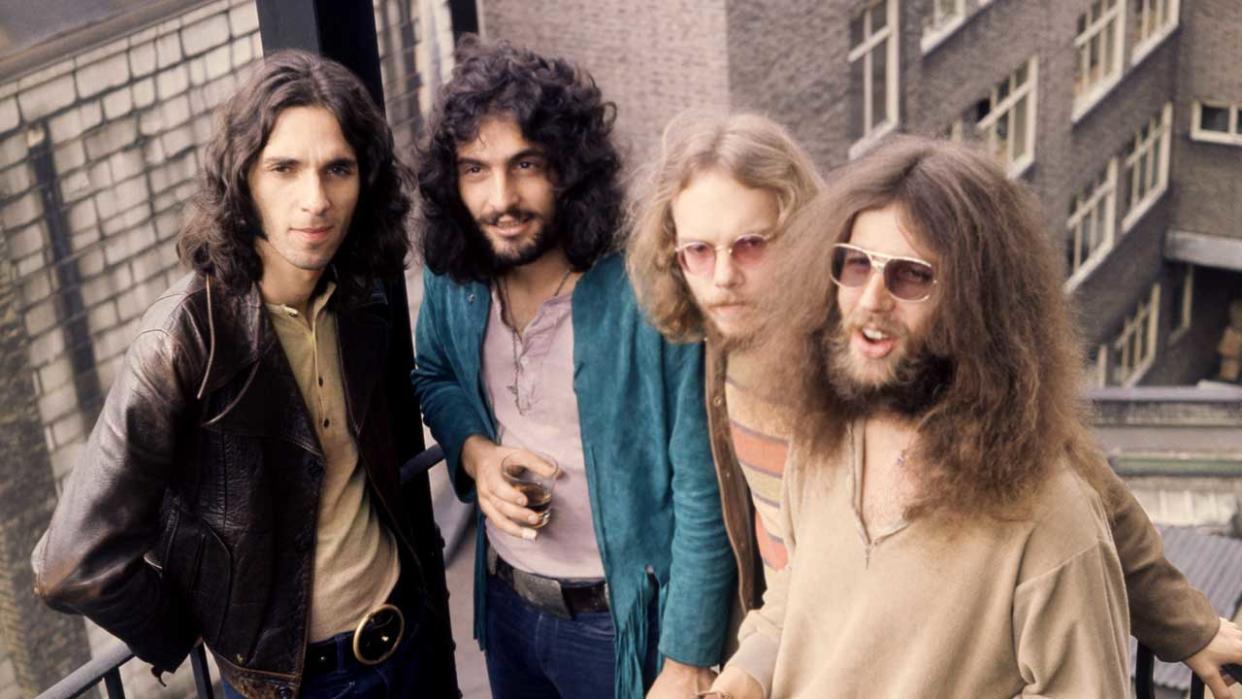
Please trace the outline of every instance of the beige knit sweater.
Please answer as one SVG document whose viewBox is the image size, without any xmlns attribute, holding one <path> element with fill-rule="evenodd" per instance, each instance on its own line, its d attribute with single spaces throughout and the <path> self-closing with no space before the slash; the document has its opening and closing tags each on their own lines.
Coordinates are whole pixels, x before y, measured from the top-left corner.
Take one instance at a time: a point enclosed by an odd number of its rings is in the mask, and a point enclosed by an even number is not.
<svg viewBox="0 0 1242 699">
<path fill-rule="evenodd" d="M 1028 518 L 1004 522 L 985 518 L 953 528 L 932 519 L 918 520 L 884 537 L 869 541 L 860 517 L 858 479 L 863 457 L 862 429 L 854 429 L 839 457 L 829 462 L 808 462 L 795 451 L 785 474 L 783 509 L 791 565 L 771 579 L 762 607 L 748 614 L 739 634 L 740 648 L 729 662 L 757 679 L 771 698 L 884 697 L 1125 697 L 1128 685 L 1128 617 L 1123 577 L 1101 503 L 1093 490 L 1068 468 L 1059 469 L 1039 493 Z"/>
</svg>

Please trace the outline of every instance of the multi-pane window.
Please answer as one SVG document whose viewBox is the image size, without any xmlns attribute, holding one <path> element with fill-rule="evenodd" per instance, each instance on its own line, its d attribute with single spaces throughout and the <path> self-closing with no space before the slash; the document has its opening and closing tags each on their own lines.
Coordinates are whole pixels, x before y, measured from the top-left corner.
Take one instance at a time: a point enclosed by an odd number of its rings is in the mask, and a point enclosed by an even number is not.
<svg viewBox="0 0 1242 699">
<path fill-rule="evenodd" d="M 923 19 L 923 38 L 922 43 L 924 52 L 935 45 L 961 23 L 965 16 L 965 0 L 932 0 Z"/>
<path fill-rule="evenodd" d="M 1192 114 L 1191 136 L 1196 140 L 1242 145 L 1242 104 L 1234 104 L 1195 102 Z"/>
<path fill-rule="evenodd" d="M 1111 344 L 1111 384 L 1125 385 L 1134 381 L 1148 368 L 1154 359 L 1158 328 L 1159 316 L 1160 286 L 1158 282 L 1151 289 L 1149 296 L 1140 302 L 1134 311 L 1126 317 L 1121 333 Z"/>
<path fill-rule="evenodd" d="M 1179 0 L 1134 0 L 1137 20 L 1137 39 L 1133 60 L 1138 61 L 1160 42 L 1178 23 Z"/>
<path fill-rule="evenodd" d="M 975 117 L 977 133 L 990 153 L 1005 167 L 1012 177 L 1026 168 L 1033 160 L 1035 133 L 1035 118 L 1037 71 L 1038 66 L 1037 59 L 1033 58 L 1025 62 L 993 88 L 989 96 L 976 104 Z"/>
<path fill-rule="evenodd" d="M 850 51 L 848 56 L 850 65 L 850 136 L 855 143 L 881 134 L 896 125 L 898 118 L 898 46 L 896 38 L 897 10 L 896 0 L 881 0 L 871 3 L 850 19 Z"/>
<path fill-rule="evenodd" d="M 1072 199 L 1067 226 L 1067 267 L 1071 287 L 1079 281 L 1089 268 L 1112 248 L 1114 235 L 1115 196 L 1117 167 L 1115 158 L 1082 190 Z"/>
<path fill-rule="evenodd" d="M 1123 10 L 1123 0 L 1094 0 L 1087 10 L 1078 16 L 1075 44 L 1077 58 L 1075 78 L 1074 118 L 1078 117 L 1119 79 L 1121 72 L 1124 23 Z"/>
<path fill-rule="evenodd" d="M 1171 122 L 1171 104 L 1166 104 L 1163 109 L 1140 128 L 1130 142 L 1126 149 L 1124 179 L 1128 186 L 1127 212 L 1122 225 L 1128 230 L 1166 190 L 1169 159 L 1169 129 Z"/>
</svg>

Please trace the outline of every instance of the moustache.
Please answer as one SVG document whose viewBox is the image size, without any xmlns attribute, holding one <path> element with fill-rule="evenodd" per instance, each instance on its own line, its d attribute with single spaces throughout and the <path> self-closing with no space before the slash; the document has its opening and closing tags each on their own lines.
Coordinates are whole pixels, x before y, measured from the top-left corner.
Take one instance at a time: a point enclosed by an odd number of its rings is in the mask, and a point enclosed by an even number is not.
<svg viewBox="0 0 1242 699">
<path fill-rule="evenodd" d="M 476 220 L 479 225 L 485 225 L 494 226 L 498 225 L 502 219 L 509 218 L 515 220 L 521 224 L 538 217 L 536 213 L 515 206 L 496 213 L 485 214 Z"/>
<path fill-rule="evenodd" d="M 874 328 L 891 337 L 900 339 L 908 335 L 908 328 L 888 316 L 871 313 L 856 313 L 841 321 L 840 334 L 844 336 L 850 335 L 855 331 L 859 331 L 868 326 Z"/>
</svg>

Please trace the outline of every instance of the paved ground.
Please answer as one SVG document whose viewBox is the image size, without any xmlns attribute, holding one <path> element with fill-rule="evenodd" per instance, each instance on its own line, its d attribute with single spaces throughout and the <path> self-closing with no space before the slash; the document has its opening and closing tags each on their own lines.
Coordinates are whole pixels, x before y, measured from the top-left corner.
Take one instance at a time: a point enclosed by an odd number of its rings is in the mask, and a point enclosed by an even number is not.
<svg viewBox="0 0 1242 699">
<path fill-rule="evenodd" d="M 484 658 L 472 636 L 473 620 L 472 600 L 473 594 L 474 531 L 471 527 L 447 568 L 447 582 L 450 593 L 450 611 L 454 638 L 457 644 L 456 660 L 459 685 L 465 699 L 490 699 L 491 695 L 488 687 Z"/>
</svg>

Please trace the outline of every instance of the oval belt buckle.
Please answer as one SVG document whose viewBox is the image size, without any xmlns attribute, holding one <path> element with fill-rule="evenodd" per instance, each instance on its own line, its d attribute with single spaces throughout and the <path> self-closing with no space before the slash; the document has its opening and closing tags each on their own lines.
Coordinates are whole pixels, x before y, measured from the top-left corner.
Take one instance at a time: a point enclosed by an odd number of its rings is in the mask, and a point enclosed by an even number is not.
<svg viewBox="0 0 1242 699">
<path fill-rule="evenodd" d="M 359 623 L 354 632 L 352 642 L 352 651 L 358 662 L 370 666 L 380 664 L 389 658 L 397 649 L 405 630 L 405 622 L 403 612 L 395 605 L 386 603 L 372 611 Z M 369 658 L 367 652 L 370 644 L 369 640 L 364 640 L 364 636 L 373 633 L 378 634 L 378 639 L 383 643 L 387 644 L 387 648 L 376 658 Z"/>
</svg>

